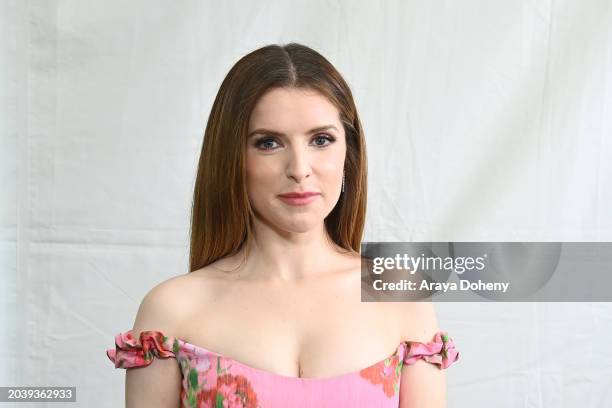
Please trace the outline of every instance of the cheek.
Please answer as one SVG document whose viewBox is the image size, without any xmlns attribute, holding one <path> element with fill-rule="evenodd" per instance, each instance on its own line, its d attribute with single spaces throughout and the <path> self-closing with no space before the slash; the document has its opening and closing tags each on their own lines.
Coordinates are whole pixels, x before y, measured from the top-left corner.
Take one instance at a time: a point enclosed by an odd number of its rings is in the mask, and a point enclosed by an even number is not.
<svg viewBox="0 0 612 408">
<path fill-rule="evenodd" d="M 344 152 L 340 149 L 334 151 L 330 151 L 328 155 L 323 159 L 318 161 L 317 166 L 321 174 L 328 178 L 337 178 L 339 173 L 341 175 L 342 170 L 344 166 Z"/>
<path fill-rule="evenodd" d="M 249 195 L 256 194 L 260 192 L 264 192 L 270 189 L 278 179 L 279 169 L 274 164 L 274 163 L 268 160 L 262 160 L 259 158 L 255 157 L 253 158 L 247 158 L 246 163 L 246 178 L 247 188 Z"/>
<path fill-rule="evenodd" d="M 340 173 L 343 166 L 342 160 L 334 158 L 334 159 L 327 160 L 320 163 L 318 167 L 320 171 L 328 177 L 331 176 L 336 176 L 339 171 Z"/>
</svg>

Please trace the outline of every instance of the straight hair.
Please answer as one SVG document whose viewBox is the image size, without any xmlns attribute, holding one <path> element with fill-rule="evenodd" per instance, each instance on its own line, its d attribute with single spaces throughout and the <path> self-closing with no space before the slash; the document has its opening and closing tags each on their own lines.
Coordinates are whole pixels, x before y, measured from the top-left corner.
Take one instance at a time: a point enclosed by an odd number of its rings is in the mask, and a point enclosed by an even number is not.
<svg viewBox="0 0 612 408">
<path fill-rule="evenodd" d="M 345 131 L 347 148 L 345 162 L 345 189 L 335 206 L 324 221 L 328 237 L 339 246 L 352 253 L 359 254 L 365 221 L 367 194 L 367 166 L 364 134 L 350 88 L 340 74 L 330 62 L 315 50 L 297 43 L 290 43 L 286 45 L 268 45 L 251 52 L 241 58 L 230 70 L 224 79 L 213 103 L 206 127 L 197 169 L 192 206 L 190 233 L 190 273 L 219 259 L 237 253 L 245 244 L 248 252 L 253 238 L 253 221 L 255 216 L 247 195 L 245 157 L 246 142 L 250 115 L 259 98 L 270 90 L 276 88 L 293 88 L 317 92 L 328 99 L 338 110 Z"/>
</svg>

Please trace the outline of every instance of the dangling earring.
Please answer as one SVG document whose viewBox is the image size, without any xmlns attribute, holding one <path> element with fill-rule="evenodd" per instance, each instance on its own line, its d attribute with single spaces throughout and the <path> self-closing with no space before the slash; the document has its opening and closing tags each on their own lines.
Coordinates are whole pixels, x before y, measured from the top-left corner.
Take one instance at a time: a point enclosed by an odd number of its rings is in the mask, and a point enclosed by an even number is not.
<svg viewBox="0 0 612 408">
<path fill-rule="evenodd" d="M 345 190 L 345 175 L 343 170 L 342 185 L 342 190 L 340 191 L 344 192 Z"/>
</svg>

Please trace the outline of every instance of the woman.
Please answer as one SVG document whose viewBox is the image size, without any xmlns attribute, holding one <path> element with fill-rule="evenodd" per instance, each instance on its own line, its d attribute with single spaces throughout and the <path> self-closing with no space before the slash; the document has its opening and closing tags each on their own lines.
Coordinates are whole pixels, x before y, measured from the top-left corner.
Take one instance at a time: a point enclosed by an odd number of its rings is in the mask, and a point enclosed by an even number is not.
<svg viewBox="0 0 612 408">
<path fill-rule="evenodd" d="M 439 329 L 431 302 L 360 302 L 361 258 L 359 253 L 366 208 L 366 154 L 363 132 L 350 89 L 335 68 L 319 53 L 295 42 L 284 46 L 270 45 L 247 54 L 234 65 L 223 82 L 210 112 L 198 168 L 192 211 L 190 273 L 167 280 L 151 290 L 142 301 L 132 330 L 117 334 L 115 348 L 106 352 L 117 368 L 130 368 L 126 375 L 126 406 L 131 407 L 445 407 L 445 378 L 442 370 L 459 358 L 451 339 Z"/>
</svg>

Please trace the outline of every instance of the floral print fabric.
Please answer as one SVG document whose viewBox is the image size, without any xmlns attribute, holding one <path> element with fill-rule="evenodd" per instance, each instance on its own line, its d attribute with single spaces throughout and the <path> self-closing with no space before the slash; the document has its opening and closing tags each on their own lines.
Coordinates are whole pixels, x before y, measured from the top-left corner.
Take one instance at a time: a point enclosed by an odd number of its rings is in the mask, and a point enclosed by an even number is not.
<svg viewBox="0 0 612 408">
<path fill-rule="evenodd" d="M 284 376 L 249 366 L 202 347 L 191 344 L 176 337 L 168 336 L 160 331 L 142 331 L 138 339 L 134 338 L 132 330 L 115 335 L 115 349 L 109 349 L 105 352 L 116 368 L 135 368 L 148 366 L 155 358 L 176 358 L 182 373 L 181 408 L 219 407 L 230 408 L 311 407 L 399 407 L 401 370 L 404 364 L 411 365 L 420 359 L 445 369 L 458 360 L 459 354 L 447 332 L 436 332 L 433 342 L 425 343 L 409 341 L 401 342 L 394 354 L 368 367 L 355 372 L 324 378 L 304 378 Z"/>
</svg>

